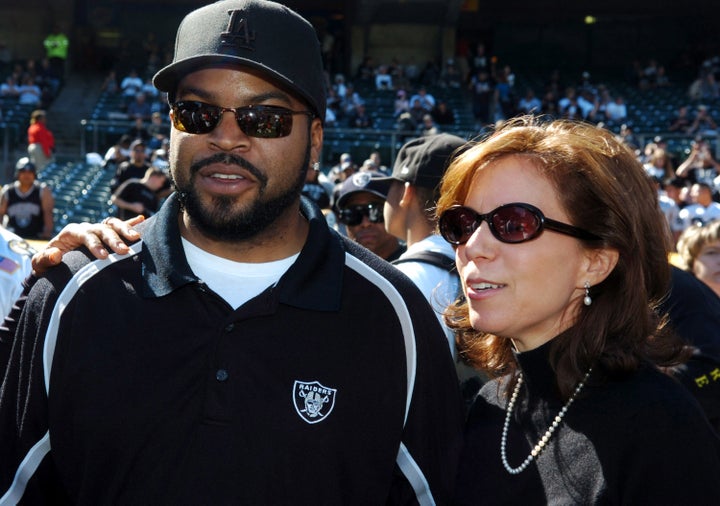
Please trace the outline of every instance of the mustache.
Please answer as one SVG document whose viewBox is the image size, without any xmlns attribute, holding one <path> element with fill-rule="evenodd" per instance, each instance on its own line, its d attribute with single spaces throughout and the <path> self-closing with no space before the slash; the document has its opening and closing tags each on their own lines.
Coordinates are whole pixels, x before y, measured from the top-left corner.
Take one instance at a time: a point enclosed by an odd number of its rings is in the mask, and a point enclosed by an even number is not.
<svg viewBox="0 0 720 506">
<path fill-rule="evenodd" d="M 267 182 L 267 176 L 256 167 L 245 159 L 239 156 L 229 153 L 218 153 L 209 157 L 196 162 L 190 166 L 190 173 L 192 178 L 201 168 L 214 164 L 221 163 L 227 165 L 235 165 L 244 169 L 251 173 L 261 184 L 263 187 Z"/>
</svg>

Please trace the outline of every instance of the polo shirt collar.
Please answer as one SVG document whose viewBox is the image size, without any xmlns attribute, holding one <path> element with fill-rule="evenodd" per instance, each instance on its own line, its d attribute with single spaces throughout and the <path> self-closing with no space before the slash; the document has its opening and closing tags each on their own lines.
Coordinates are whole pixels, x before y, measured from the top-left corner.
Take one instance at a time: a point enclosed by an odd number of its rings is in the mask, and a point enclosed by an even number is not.
<svg viewBox="0 0 720 506">
<path fill-rule="evenodd" d="M 308 237 L 296 261 L 281 278 L 273 291 L 280 303 L 304 309 L 323 311 L 335 311 L 339 309 L 342 289 L 345 250 L 342 239 L 330 229 L 321 210 L 306 197 L 301 197 L 300 211 L 309 223 Z M 146 297 L 161 297 L 184 285 L 199 281 L 188 265 L 182 246 L 178 219 L 180 208 L 177 194 L 172 193 L 157 214 L 139 226 L 143 237 L 143 250 L 140 256 Z"/>
</svg>

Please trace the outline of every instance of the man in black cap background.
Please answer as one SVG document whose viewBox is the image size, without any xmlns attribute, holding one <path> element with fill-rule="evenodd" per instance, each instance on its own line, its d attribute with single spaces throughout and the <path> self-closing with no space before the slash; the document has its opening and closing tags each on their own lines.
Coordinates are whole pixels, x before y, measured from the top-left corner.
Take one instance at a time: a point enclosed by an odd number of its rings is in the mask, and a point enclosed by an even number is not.
<svg viewBox="0 0 720 506">
<path fill-rule="evenodd" d="M 124 182 L 130 179 L 139 179 L 143 177 L 150 165 L 147 161 L 147 144 L 141 139 L 135 139 L 130 143 L 129 152 L 129 159 L 120 163 L 117 167 L 113 178 L 110 184 L 110 189 L 114 192 Z"/>
<path fill-rule="evenodd" d="M 385 183 L 371 185 L 372 180 L 384 177 L 379 172 L 361 171 L 352 175 L 341 184 L 336 203 L 338 221 L 344 225 L 347 236 L 382 258 L 391 262 L 399 257 L 406 249 L 405 245 L 398 238 L 387 232 L 384 221 L 383 210 L 389 185 Z"/>
<path fill-rule="evenodd" d="M 413 139 L 405 143 L 398 152 L 391 176 L 370 184 L 389 184 L 384 212 L 386 230 L 407 243 L 407 250 L 394 264 L 417 284 L 436 310 L 441 322 L 443 309 L 456 298 L 459 290 L 459 280 L 452 270 L 455 260 L 455 251 L 436 231 L 436 218 L 434 214 L 439 184 L 446 169 L 456 152 L 466 144 L 465 140 L 454 135 L 443 133 Z M 446 333 L 451 351 L 455 357 L 454 336 L 448 329 Z"/>
<path fill-rule="evenodd" d="M 369 183 L 372 184 L 390 183 L 384 210 L 386 230 L 407 243 L 407 251 L 393 262 L 397 268 L 410 277 L 426 296 L 443 326 L 452 356 L 456 359 L 454 333 L 444 325 L 443 314 L 445 309 L 460 293 L 459 277 L 455 268 L 455 250 L 436 231 L 437 221 L 435 211 L 440 182 L 449 164 L 467 145 L 466 140 L 454 135 L 443 133 L 413 139 L 405 143 L 399 151 L 390 177 Z M 457 361 L 457 372 L 466 396 L 473 396 L 482 380 L 473 369 Z"/>
<path fill-rule="evenodd" d="M 73 252 L 33 285 L 18 321 L 0 391 L 0 503 L 113 504 L 449 504 L 461 438 L 462 404 L 450 355 L 435 315 L 416 286 L 392 266 L 330 229 L 318 207 L 300 196 L 306 173 L 321 157 L 325 95 L 320 47 L 313 26 L 283 5 L 259 0 L 223 0 L 191 12 L 179 26 L 173 62 L 154 77 L 155 86 L 168 93 L 172 124 L 169 161 L 176 191 L 140 229 L 143 238 L 125 255 L 92 262 L 86 252 Z"/>
<path fill-rule="evenodd" d="M 3 187 L 0 199 L 0 220 L 8 229 L 21 237 L 28 239 L 48 239 L 54 234 L 54 220 L 53 216 L 54 200 L 51 189 L 45 184 L 37 180 L 36 166 L 27 157 L 23 157 L 16 163 L 15 181 L 7 184 Z"/>
</svg>

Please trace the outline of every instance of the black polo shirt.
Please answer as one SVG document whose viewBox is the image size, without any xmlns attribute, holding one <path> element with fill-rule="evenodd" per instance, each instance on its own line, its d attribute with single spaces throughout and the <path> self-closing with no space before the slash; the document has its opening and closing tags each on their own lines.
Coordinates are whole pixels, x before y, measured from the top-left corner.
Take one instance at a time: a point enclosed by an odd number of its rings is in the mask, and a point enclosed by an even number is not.
<svg viewBox="0 0 720 506">
<path fill-rule="evenodd" d="M 454 477 L 461 436 L 462 410 L 453 364 L 438 320 L 413 283 L 393 267 L 329 229 L 320 210 L 304 198 L 302 211 L 310 223 L 309 237 L 298 258 L 276 285 L 234 310 L 192 273 L 183 254 L 178 226 L 178 201 L 172 195 L 154 218 L 145 222 L 142 239 L 129 255 L 92 262 L 80 252 L 67 255 L 64 264 L 35 283 L 22 314 L 0 396 L 0 495 L 54 503 L 101 504 L 323 504 L 448 503 Z"/>
</svg>

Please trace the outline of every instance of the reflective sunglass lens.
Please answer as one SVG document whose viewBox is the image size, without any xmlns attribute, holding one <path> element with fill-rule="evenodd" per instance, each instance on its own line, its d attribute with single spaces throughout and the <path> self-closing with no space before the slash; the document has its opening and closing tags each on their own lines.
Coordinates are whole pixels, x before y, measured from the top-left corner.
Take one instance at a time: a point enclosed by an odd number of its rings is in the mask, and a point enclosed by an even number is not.
<svg viewBox="0 0 720 506">
<path fill-rule="evenodd" d="M 174 126 L 179 130 L 194 134 L 205 134 L 211 132 L 219 123 L 224 112 L 228 111 L 233 112 L 239 128 L 248 136 L 260 138 L 276 138 L 288 136 L 292 132 L 293 120 L 293 114 L 305 114 L 312 117 L 312 113 L 305 111 L 293 111 L 279 107 L 267 106 L 252 106 L 234 109 L 230 108 L 223 108 L 200 102 L 190 101 L 181 101 L 172 105 Z"/>
<path fill-rule="evenodd" d="M 449 242 L 453 244 L 462 244 L 466 242 L 477 227 L 475 216 L 469 209 L 459 207 L 447 210 L 442 216 L 439 223 L 441 235 Z"/>
<path fill-rule="evenodd" d="M 520 206 L 512 205 L 498 208 L 491 213 L 492 227 L 496 237 L 503 242 L 516 243 L 526 241 L 535 237 L 539 233 L 541 222 L 541 218 L 530 210 Z"/>
</svg>

